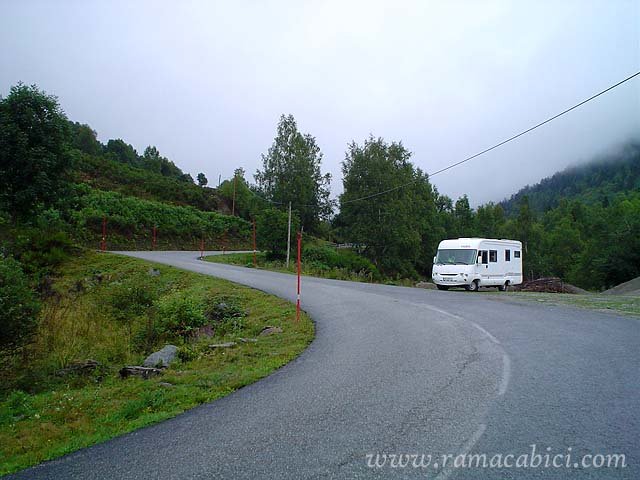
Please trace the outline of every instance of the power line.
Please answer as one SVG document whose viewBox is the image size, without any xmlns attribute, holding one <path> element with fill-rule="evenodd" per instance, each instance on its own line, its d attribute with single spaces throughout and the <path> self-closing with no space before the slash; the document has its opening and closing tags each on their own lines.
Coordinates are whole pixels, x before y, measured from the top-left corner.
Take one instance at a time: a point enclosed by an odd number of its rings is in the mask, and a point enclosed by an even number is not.
<svg viewBox="0 0 640 480">
<path fill-rule="evenodd" d="M 430 178 L 467 162 L 489 152 L 526 134 L 568 113 L 606 93 L 640 75 L 640 70 L 626 78 L 559 113 L 533 126 L 500 142 L 475 154 L 426 175 Z M 340 202 L 341 205 L 369 199 L 395 191 L 416 183 L 419 179 L 415 179 L 411 181 L 385 190 L 360 197 Z M 270 200 L 260 195 L 247 185 L 247 189 L 254 195 L 264 201 L 276 205 L 287 205 L 287 203 Z M 318 205 L 298 205 L 294 207 L 314 207 Z M 328 201 L 333 204 L 337 204 L 337 200 Z"/>
<path fill-rule="evenodd" d="M 445 167 L 432 173 L 428 173 L 428 177 L 432 177 L 469 161 L 493 150 L 526 134 L 562 116 L 617 87 L 639 75 L 640 75 L 640 70 L 630 76 L 571 107 L 533 126 L 515 135 L 473 155 Z M 341 204 L 346 204 L 368 199 L 395 191 L 410 185 L 418 181 L 418 178 L 410 182 L 379 192 L 354 199 L 341 202 Z"/>
</svg>

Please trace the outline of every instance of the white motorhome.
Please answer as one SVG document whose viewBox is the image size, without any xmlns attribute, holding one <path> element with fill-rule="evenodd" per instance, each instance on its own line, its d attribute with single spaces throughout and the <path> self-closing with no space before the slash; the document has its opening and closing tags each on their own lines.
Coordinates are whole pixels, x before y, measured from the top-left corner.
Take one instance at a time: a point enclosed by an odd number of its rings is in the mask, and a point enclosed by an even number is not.
<svg viewBox="0 0 640 480">
<path fill-rule="evenodd" d="M 469 291 L 477 291 L 479 287 L 493 286 L 502 291 L 506 291 L 510 285 L 517 285 L 523 282 L 522 267 L 522 246 L 521 242 L 514 240 L 475 238 L 459 238 L 440 241 L 437 253 L 433 260 L 432 280 L 440 290 L 446 290 L 450 287 L 463 287 Z"/>
</svg>

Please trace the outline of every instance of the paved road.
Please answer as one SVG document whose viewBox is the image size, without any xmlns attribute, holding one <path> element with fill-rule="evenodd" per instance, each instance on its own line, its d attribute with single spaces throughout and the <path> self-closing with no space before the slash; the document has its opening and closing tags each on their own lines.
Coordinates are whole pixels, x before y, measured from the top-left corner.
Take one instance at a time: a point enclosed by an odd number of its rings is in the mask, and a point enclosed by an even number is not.
<svg viewBox="0 0 640 480">
<path fill-rule="evenodd" d="M 42 479 L 135 479 L 394 478 L 640 478 L 640 320 L 562 307 L 532 304 L 483 293 L 448 292 L 303 278 L 303 307 L 317 323 L 317 338 L 300 357 L 268 377 L 226 397 L 149 428 L 123 436 L 18 474 L 17 478 Z M 130 255 L 235 281 L 292 300 L 295 296 L 295 276 L 202 262 L 189 252 L 141 252 Z M 486 454 L 488 461 L 501 455 L 530 453 L 534 443 L 539 454 L 568 454 L 572 468 L 528 468 L 497 469 L 434 467 L 440 455 L 467 453 Z M 429 468 L 391 467 L 367 467 L 367 457 L 377 454 L 421 454 L 433 456 Z M 625 453 L 627 469 L 573 468 L 583 454 Z"/>
</svg>

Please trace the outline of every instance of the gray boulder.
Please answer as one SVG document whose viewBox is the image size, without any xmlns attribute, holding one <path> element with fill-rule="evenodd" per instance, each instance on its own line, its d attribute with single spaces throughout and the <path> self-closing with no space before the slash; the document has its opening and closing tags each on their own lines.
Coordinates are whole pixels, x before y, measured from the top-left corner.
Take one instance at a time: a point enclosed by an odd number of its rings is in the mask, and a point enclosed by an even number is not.
<svg viewBox="0 0 640 480">
<path fill-rule="evenodd" d="M 159 351 L 153 353 L 146 358 L 143 363 L 143 367 L 167 367 L 175 360 L 178 349 L 178 347 L 173 345 L 167 345 Z"/>
<path fill-rule="evenodd" d="M 265 326 L 259 334 L 260 336 L 264 336 L 278 334 L 283 332 L 283 329 L 279 327 L 273 326 Z"/>
</svg>

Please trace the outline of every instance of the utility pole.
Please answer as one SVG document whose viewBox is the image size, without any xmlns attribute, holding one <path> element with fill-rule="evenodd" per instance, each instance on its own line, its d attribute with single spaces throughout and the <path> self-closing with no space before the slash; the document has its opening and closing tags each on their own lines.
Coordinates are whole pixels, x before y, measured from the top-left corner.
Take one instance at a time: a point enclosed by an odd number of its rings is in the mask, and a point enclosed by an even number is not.
<svg viewBox="0 0 640 480">
<path fill-rule="evenodd" d="M 102 224 L 102 237 L 100 247 L 100 249 L 103 253 L 106 249 L 106 217 L 103 217 Z"/>
<path fill-rule="evenodd" d="M 255 218 L 252 219 L 253 229 L 253 258 L 254 268 L 257 268 L 257 260 L 256 255 L 257 251 L 256 244 L 256 222 Z"/>
<path fill-rule="evenodd" d="M 296 320 L 299 321 L 300 319 L 300 302 L 301 280 L 301 230 L 297 234 L 297 291 L 296 314 Z"/>
<path fill-rule="evenodd" d="M 291 202 L 289 202 L 288 217 L 288 224 L 287 245 L 286 267 L 287 269 L 289 268 L 290 256 L 290 252 L 291 230 Z"/>
<path fill-rule="evenodd" d="M 237 176 L 234 171 L 233 195 L 232 210 L 232 216 L 236 215 L 235 214 L 235 210 L 236 192 L 236 188 Z"/>
</svg>

